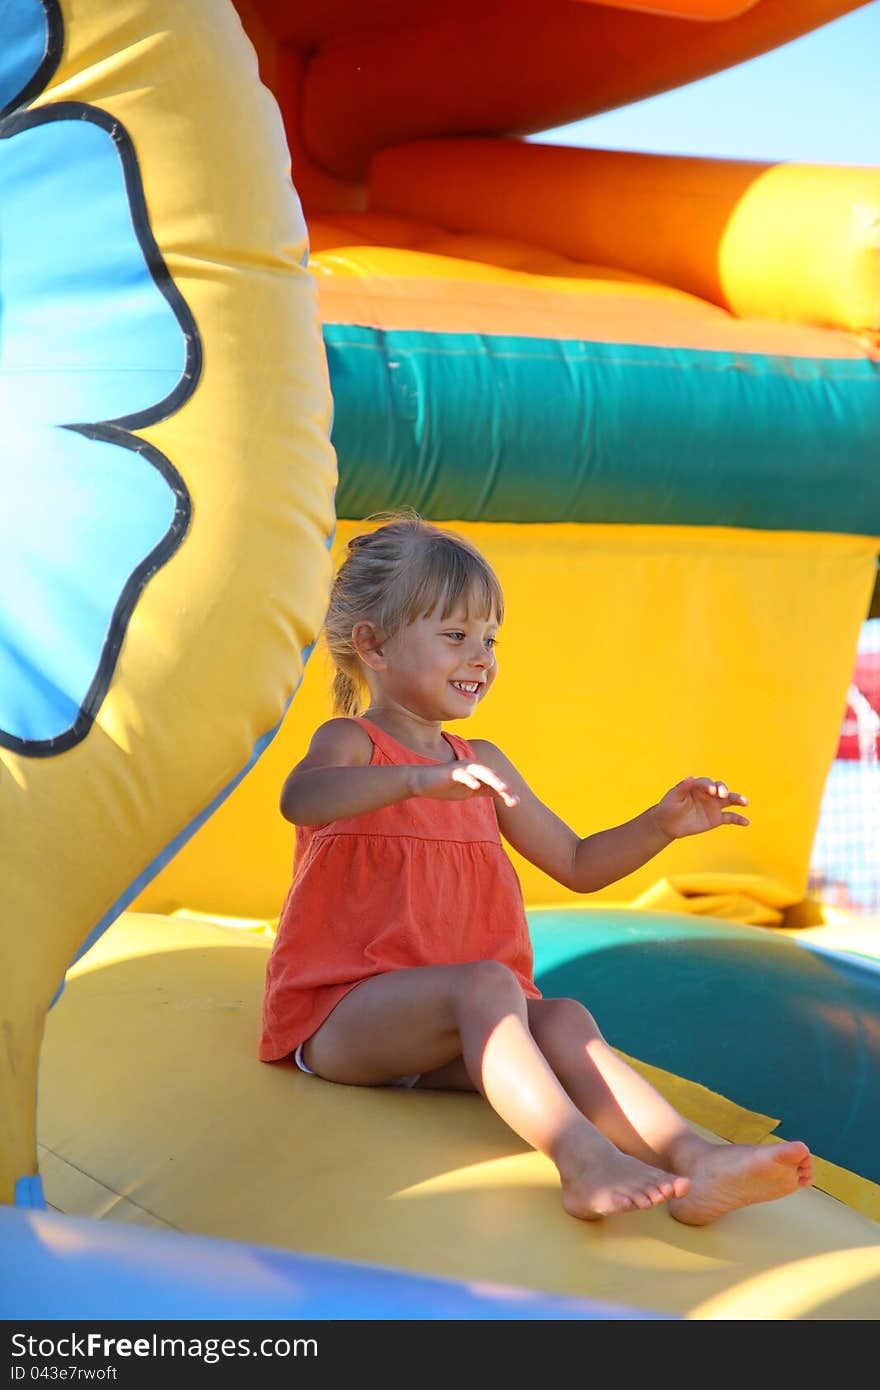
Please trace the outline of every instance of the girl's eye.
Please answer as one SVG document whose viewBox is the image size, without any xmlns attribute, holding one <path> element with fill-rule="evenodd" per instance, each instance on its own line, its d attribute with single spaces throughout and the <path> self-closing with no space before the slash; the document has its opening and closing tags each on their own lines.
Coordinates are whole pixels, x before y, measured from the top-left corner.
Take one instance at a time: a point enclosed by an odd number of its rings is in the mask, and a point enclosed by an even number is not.
<svg viewBox="0 0 880 1390">
<path fill-rule="evenodd" d="M 451 631 L 444 634 L 446 636 L 460 642 L 465 640 L 465 633 L 458 631 Z M 484 640 L 485 645 L 493 650 L 497 643 L 497 637 L 489 637 Z"/>
<path fill-rule="evenodd" d="M 445 634 L 448 637 L 463 641 L 465 637 L 465 633 L 458 631 L 452 631 Z M 497 643 L 497 637 L 489 637 L 484 640 L 486 645 L 491 648 L 494 648 Z"/>
</svg>

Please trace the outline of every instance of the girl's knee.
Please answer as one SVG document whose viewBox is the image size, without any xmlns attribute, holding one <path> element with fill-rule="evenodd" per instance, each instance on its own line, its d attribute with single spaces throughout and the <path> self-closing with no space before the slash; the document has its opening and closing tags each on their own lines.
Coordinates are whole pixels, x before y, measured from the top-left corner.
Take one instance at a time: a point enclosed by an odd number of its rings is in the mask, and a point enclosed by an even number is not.
<svg viewBox="0 0 880 1390">
<path fill-rule="evenodd" d="M 456 968 L 460 973 L 457 981 L 460 997 L 478 1001 L 496 1000 L 503 1002 L 516 997 L 522 997 L 522 989 L 514 973 L 506 966 L 496 960 L 487 960 L 468 963 Z"/>
<path fill-rule="evenodd" d="M 587 1041 L 602 1038 L 601 1032 L 593 1016 L 579 1001 L 569 998 L 553 998 L 535 1002 L 540 1006 L 532 1010 L 530 1020 L 531 1031 L 539 1043 L 544 1039 L 579 1037 Z"/>
</svg>

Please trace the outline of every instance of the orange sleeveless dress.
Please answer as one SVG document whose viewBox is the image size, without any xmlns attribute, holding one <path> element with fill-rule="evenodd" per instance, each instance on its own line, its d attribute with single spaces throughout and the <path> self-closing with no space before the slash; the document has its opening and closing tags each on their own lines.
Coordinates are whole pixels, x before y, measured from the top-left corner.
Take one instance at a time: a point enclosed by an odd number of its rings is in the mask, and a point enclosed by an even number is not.
<svg viewBox="0 0 880 1390">
<path fill-rule="evenodd" d="M 534 983 L 532 949 L 519 880 L 501 841 L 492 797 L 479 797 L 458 802 L 415 797 L 378 810 L 312 827 L 297 826 L 292 883 L 283 908 L 266 975 L 259 1054 L 262 1061 L 282 1060 L 313 1034 L 344 995 L 363 980 L 396 969 L 494 959 L 511 968 L 528 998 L 542 997 Z M 371 765 L 430 764 L 438 762 L 409 750 L 368 720 L 357 719 L 373 742 Z M 457 759 L 476 761 L 472 748 L 463 738 L 443 732 Z"/>
</svg>

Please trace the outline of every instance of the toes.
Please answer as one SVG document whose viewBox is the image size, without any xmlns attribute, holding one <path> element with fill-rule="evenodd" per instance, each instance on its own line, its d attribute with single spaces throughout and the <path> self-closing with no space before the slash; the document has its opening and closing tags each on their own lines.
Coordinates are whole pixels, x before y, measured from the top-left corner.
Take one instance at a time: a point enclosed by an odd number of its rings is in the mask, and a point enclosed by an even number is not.
<svg viewBox="0 0 880 1390">
<path fill-rule="evenodd" d="M 673 1175 L 663 1181 L 660 1185 L 666 1199 L 668 1200 L 685 1197 L 690 1189 L 690 1179 L 681 1175 Z"/>
<path fill-rule="evenodd" d="M 659 1205 L 671 1199 L 675 1194 L 675 1185 L 672 1178 L 659 1178 L 654 1182 L 647 1183 L 640 1191 L 640 1195 L 647 1198 L 651 1206 Z"/>
<path fill-rule="evenodd" d="M 646 1210 L 655 1204 L 650 1195 L 648 1189 L 631 1193 L 632 1199 L 637 1207 L 642 1210 Z"/>
<path fill-rule="evenodd" d="M 653 1186 L 647 1189 L 653 1205 L 658 1205 L 668 1200 L 671 1195 L 670 1185 L 666 1183 Z"/>
<path fill-rule="evenodd" d="M 785 1161 L 797 1166 L 801 1166 L 811 1158 L 807 1145 L 800 1141 L 792 1141 L 784 1147 L 781 1156 Z"/>
</svg>

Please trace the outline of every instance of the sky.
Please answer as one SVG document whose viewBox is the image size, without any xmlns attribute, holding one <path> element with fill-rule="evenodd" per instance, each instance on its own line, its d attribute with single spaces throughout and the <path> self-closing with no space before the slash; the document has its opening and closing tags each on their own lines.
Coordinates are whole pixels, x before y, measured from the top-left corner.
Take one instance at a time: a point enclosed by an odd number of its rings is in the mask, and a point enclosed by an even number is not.
<svg viewBox="0 0 880 1390">
<path fill-rule="evenodd" d="M 868 5 L 767 54 L 719 74 L 622 109 L 530 137 L 537 142 L 648 152 L 783 161 L 880 165 L 880 0 Z"/>
</svg>

